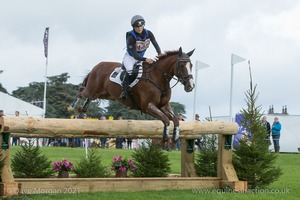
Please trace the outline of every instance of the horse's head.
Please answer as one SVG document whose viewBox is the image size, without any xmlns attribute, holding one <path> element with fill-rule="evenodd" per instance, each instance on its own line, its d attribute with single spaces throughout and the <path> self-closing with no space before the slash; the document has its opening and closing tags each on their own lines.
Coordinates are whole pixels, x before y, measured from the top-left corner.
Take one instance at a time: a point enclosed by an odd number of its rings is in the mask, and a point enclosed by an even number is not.
<svg viewBox="0 0 300 200">
<path fill-rule="evenodd" d="M 187 53 L 183 53 L 182 50 L 181 46 L 178 52 L 178 54 L 176 70 L 176 74 L 175 74 L 180 82 L 184 85 L 184 88 L 186 92 L 191 92 L 195 86 L 193 79 L 192 70 L 192 66 L 193 66 L 191 62 L 190 57 L 193 53 L 195 49 Z"/>
</svg>

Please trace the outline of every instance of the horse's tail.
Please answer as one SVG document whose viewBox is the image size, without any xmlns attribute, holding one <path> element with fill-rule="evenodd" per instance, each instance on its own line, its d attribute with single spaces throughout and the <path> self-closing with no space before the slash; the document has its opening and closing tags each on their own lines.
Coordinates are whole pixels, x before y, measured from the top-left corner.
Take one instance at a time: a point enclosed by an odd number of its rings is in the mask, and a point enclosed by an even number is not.
<svg viewBox="0 0 300 200">
<path fill-rule="evenodd" d="M 86 87 L 87 83 L 90 73 L 88 73 L 84 79 L 81 85 L 80 84 L 80 89 L 79 87 L 80 92 Z"/>
</svg>

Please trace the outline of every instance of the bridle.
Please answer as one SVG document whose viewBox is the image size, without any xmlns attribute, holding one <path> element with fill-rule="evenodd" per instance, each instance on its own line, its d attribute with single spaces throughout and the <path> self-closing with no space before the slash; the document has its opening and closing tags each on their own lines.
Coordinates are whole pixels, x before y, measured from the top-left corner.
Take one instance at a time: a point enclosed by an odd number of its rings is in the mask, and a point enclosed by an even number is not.
<svg viewBox="0 0 300 200">
<path fill-rule="evenodd" d="M 189 57 L 190 56 L 184 55 L 184 57 L 182 56 L 178 56 L 176 60 L 176 71 L 175 73 L 176 77 L 172 76 L 169 75 L 158 70 L 157 66 L 157 62 L 155 62 L 155 65 L 149 65 L 154 68 L 151 70 L 148 69 L 150 68 L 146 68 L 146 76 L 145 80 L 150 82 L 163 92 L 164 95 L 166 92 L 166 91 L 170 90 L 175 87 L 178 83 L 179 82 L 183 84 L 184 85 L 191 79 L 193 78 L 192 74 L 190 74 L 183 76 L 181 70 L 182 69 L 181 62 L 186 62 L 184 63 L 191 62 L 191 61 Z M 176 80 L 176 82 L 173 86 L 166 90 L 165 90 L 159 86 L 154 82 L 152 80 L 150 77 L 150 72 L 153 70 L 155 70 L 162 74 L 165 77 L 166 81 L 170 81 L 172 79 Z M 177 80 L 176 78 L 177 76 Z"/>
<path fill-rule="evenodd" d="M 184 85 L 191 79 L 193 78 L 192 74 L 190 74 L 183 76 L 181 71 L 182 67 L 180 63 L 183 62 L 188 63 L 186 62 L 191 62 L 190 58 L 186 56 L 184 57 L 180 57 L 180 55 L 177 59 L 176 68 L 176 74 L 177 74 L 176 76 L 178 77 L 178 81 L 182 83 Z"/>
</svg>

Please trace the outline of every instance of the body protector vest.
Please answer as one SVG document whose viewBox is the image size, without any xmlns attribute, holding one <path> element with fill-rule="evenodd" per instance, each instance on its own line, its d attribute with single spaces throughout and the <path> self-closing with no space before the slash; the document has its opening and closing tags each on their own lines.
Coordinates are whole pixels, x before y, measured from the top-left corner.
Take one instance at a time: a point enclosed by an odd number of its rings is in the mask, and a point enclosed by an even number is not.
<svg viewBox="0 0 300 200">
<path fill-rule="evenodd" d="M 147 48 L 149 47 L 150 43 L 150 39 L 148 33 L 148 32 L 145 28 L 144 30 L 146 34 L 142 38 L 136 34 L 134 30 L 132 30 L 128 32 L 127 31 L 126 37 L 130 36 L 129 35 L 129 34 L 133 35 L 134 39 L 135 37 L 136 43 L 136 45 L 135 43 L 137 54 L 142 57 L 143 57 Z M 131 52 L 127 50 L 128 53 L 132 56 Z"/>
</svg>

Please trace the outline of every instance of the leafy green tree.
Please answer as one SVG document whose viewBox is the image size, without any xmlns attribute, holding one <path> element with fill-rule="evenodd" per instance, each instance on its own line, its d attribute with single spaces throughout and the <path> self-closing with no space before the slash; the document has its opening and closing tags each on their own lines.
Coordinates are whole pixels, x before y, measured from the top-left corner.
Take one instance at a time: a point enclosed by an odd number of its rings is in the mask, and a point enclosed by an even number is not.
<svg viewBox="0 0 300 200">
<path fill-rule="evenodd" d="M 47 97 L 46 99 L 47 103 L 46 110 L 47 108 L 46 115 L 47 118 L 68 118 L 75 113 L 67 112 L 67 106 L 72 103 L 77 93 L 79 86 L 67 83 L 67 79 L 71 77 L 66 73 L 62 73 L 61 75 L 53 76 L 48 77 L 47 86 Z M 36 105 L 42 107 L 43 105 L 42 101 L 44 93 L 44 82 L 31 82 L 28 87 L 21 87 L 11 93 L 14 97 L 18 98 L 30 103 L 35 102 L 41 102 Z M 88 117 L 97 117 L 102 110 L 99 106 L 99 101 L 92 101 L 87 113 Z M 77 104 L 82 106 L 84 99 Z"/>
<path fill-rule="evenodd" d="M 34 146 L 33 141 L 29 139 L 29 143 L 22 146 L 21 145 L 21 150 L 16 151 L 15 155 L 12 158 L 11 163 L 12 169 L 15 175 L 15 177 L 26 178 L 46 178 L 51 176 L 54 172 L 52 168 L 51 163 L 46 156 L 41 154 L 41 151 L 39 146 Z"/>
<path fill-rule="evenodd" d="M 184 114 L 186 113 L 185 108 L 185 106 L 184 105 L 179 103 L 180 102 L 170 102 L 171 107 L 174 113 L 174 114 L 178 115 L 179 113 Z"/>
<path fill-rule="evenodd" d="M 245 93 L 246 99 L 247 108 L 243 108 L 241 111 L 244 120 L 241 123 L 250 133 L 246 140 L 239 140 L 240 145 L 234 150 L 233 163 L 235 168 L 238 176 L 240 180 L 248 181 L 248 188 L 261 188 L 266 186 L 277 180 L 282 173 L 282 171 L 276 164 L 277 155 L 270 152 L 269 149 L 269 143 L 266 139 L 268 134 L 266 129 L 261 123 L 261 106 L 256 106 L 256 101 L 258 97 L 256 93 L 256 86 L 252 87 L 252 82 L 251 69 L 249 66 L 250 76 L 250 89 Z"/>
<path fill-rule="evenodd" d="M 126 119 L 145 120 L 151 120 L 155 119 L 151 116 L 147 114 L 143 113 L 140 112 L 142 111 L 132 109 L 116 101 L 109 101 L 109 106 L 106 107 L 107 113 L 106 111 L 105 115 L 112 116 L 115 118 L 121 115 Z M 175 114 L 182 113 L 182 114 L 186 113 L 185 110 L 185 106 L 179 103 L 175 102 L 171 102 L 170 104 Z"/>
<path fill-rule="evenodd" d="M 106 108 L 107 112 L 104 114 L 108 116 L 114 116 L 112 117 L 116 118 L 121 115 L 122 117 L 126 119 L 145 120 L 149 120 L 154 119 L 154 118 L 147 114 L 141 113 L 141 111 L 137 110 L 131 109 L 123 104 L 117 101 L 109 101 L 109 105 Z"/>
<path fill-rule="evenodd" d="M 0 83 L 0 92 L 7 93 L 8 93 L 6 89 L 2 86 L 2 83 Z"/>
</svg>

